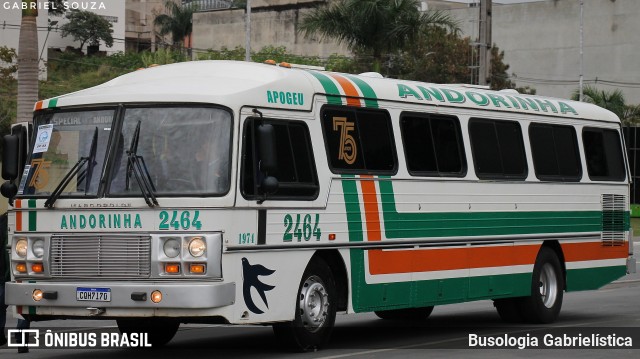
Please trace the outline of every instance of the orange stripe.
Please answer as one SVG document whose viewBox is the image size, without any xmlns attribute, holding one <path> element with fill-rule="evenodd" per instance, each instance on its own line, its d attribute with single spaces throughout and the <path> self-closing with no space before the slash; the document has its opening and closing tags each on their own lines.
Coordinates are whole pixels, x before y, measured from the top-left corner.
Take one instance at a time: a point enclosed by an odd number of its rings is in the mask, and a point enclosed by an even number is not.
<svg viewBox="0 0 640 359">
<path fill-rule="evenodd" d="M 332 77 L 338 82 L 344 91 L 347 98 L 347 105 L 350 106 L 361 107 L 361 103 L 359 99 L 360 96 L 355 87 L 350 81 L 343 77 L 335 74 L 328 74 Z"/>
<path fill-rule="evenodd" d="M 43 106 L 43 101 L 38 101 L 37 103 L 36 101 L 35 110 L 41 110 Z"/>
<path fill-rule="evenodd" d="M 22 217 L 22 211 L 16 211 L 16 230 L 18 231 L 22 231 L 23 224 Z M 15 208 L 22 208 L 22 200 L 16 200 L 15 203 Z"/>
<path fill-rule="evenodd" d="M 588 242 L 586 243 L 565 243 L 560 245 L 563 251 L 566 262 L 611 259 L 628 258 L 628 241 L 622 246 L 603 246 L 601 242 Z"/>
<path fill-rule="evenodd" d="M 518 246 L 508 245 L 506 246 L 480 247 L 453 248 L 389 251 L 375 250 L 369 251 L 370 268 L 371 274 L 386 274 L 454 270 L 522 265 L 534 265 L 540 245 L 534 245 Z"/>
<path fill-rule="evenodd" d="M 367 237 L 369 241 L 379 241 L 382 239 L 381 234 L 380 218 L 379 213 L 375 182 L 372 176 L 366 175 L 360 177 L 367 180 L 360 181 L 362 189 L 363 198 L 364 202 L 365 218 L 367 230 Z"/>
</svg>

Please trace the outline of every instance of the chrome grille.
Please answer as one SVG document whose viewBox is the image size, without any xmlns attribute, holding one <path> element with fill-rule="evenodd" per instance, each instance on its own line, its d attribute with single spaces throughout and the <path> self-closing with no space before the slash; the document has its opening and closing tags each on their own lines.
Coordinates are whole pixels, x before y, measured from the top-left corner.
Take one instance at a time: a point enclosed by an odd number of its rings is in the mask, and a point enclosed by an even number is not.
<svg viewBox="0 0 640 359">
<path fill-rule="evenodd" d="M 602 242 L 603 246 L 622 246 L 625 242 L 625 232 L 628 227 L 628 223 L 626 220 L 626 209 L 628 208 L 626 202 L 626 196 L 614 194 L 602 194 Z"/>
<path fill-rule="evenodd" d="M 151 236 L 117 235 L 53 235 L 51 238 L 50 265 L 52 277 L 69 278 L 148 278 L 150 274 L 150 250 Z"/>
</svg>

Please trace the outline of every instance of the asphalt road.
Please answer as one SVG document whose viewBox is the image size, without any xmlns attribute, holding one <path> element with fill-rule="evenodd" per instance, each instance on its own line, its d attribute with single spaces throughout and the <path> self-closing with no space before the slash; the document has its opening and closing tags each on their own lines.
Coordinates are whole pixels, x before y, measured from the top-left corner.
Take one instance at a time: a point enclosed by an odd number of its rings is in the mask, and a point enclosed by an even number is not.
<svg viewBox="0 0 640 359">
<path fill-rule="evenodd" d="M 640 357 L 640 349 L 539 349 L 481 349 L 469 347 L 469 334 L 484 336 L 495 335 L 522 338 L 552 333 L 556 336 L 566 334 L 575 336 L 577 332 L 597 334 L 603 336 L 613 333 L 619 337 L 632 335 L 635 347 L 640 348 L 640 274 L 632 274 L 597 291 L 570 293 L 565 293 L 564 304 L 558 321 L 551 326 L 533 326 L 507 325 L 501 321 L 490 301 L 483 301 L 436 307 L 430 318 L 422 323 L 399 323 L 380 320 L 374 314 L 339 315 L 330 345 L 321 351 L 301 354 L 283 352 L 276 342 L 270 327 L 254 326 L 183 325 L 172 341 L 164 348 L 138 349 L 31 349 L 30 353 L 19 355 L 25 358 L 76 358 L 80 359 L 125 358 L 279 358 L 419 358 L 427 356 L 434 358 L 470 357 L 477 358 L 515 357 L 538 358 L 560 357 L 567 358 Z M 76 331 L 74 327 L 115 327 L 114 321 L 55 321 L 34 323 L 33 328 L 55 327 L 57 332 Z M 0 357 L 17 357 L 16 350 L 3 347 L 0 351 Z M 10 319 L 7 324 L 10 329 L 16 320 Z"/>
</svg>

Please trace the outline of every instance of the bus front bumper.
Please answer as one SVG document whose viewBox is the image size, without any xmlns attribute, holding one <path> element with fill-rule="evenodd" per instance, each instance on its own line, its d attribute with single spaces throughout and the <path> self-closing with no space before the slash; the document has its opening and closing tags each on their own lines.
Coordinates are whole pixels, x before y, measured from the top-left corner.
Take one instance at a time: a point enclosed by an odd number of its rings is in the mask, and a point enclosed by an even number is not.
<svg viewBox="0 0 640 359">
<path fill-rule="evenodd" d="M 205 283 L 196 283 L 188 282 L 182 283 L 134 282 L 94 282 L 70 283 L 46 282 L 26 283 L 7 282 L 6 286 L 5 301 L 7 305 L 42 307 L 86 308 L 91 307 L 109 309 L 168 309 L 172 308 L 189 309 L 209 309 L 232 305 L 235 301 L 236 286 L 234 282 L 228 283 L 213 282 Z M 102 296 L 102 301 L 82 300 L 80 292 L 92 291 L 109 292 L 108 302 L 106 296 Z M 151 294 L 155 291 L 162 292 L 162 300 L 156 303 L 151 300 Z M 34 298 L 34 293 L 37 289 L 43 293 L 42 298 L 37 302 Z"/>
</svg>

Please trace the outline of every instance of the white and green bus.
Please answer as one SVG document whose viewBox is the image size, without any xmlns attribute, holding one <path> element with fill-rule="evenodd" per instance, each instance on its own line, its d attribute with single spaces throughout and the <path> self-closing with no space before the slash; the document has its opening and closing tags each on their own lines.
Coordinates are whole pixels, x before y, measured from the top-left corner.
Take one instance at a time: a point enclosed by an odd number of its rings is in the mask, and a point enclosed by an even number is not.
<svg viewBox="0 0 640 359">
<path fill-rule="evenodd" d="M 557 319 L 565 291 L 594 290 L 635 270 L 629 226 L 629 177 L 619 118 L 599 106 L 462 85 L 440 85 L 383 78 L 377 74 L 349 75 L 288 66 L 226 61 L 200 61 L 153 67 L 128 74 L 96 87 L 36 103 L 33 123 L 17 127 L 6 137 L 2 193 L 11 199 L 10 232 L 12 282 L 7 283 L 7 302 L 29 320 L 83 318 L 115 320 L 122 332 L 147 332 L 156 346 L 170 341 L 181 323 L 271 324 L 282 342 L 301 350 L 320 347 L 328 341 L 337 313 L 374 312 L 382 319 L 425 320 L 436 305 L 491 299 L 503 320 L 549 323 Z"/>
</svg>

